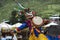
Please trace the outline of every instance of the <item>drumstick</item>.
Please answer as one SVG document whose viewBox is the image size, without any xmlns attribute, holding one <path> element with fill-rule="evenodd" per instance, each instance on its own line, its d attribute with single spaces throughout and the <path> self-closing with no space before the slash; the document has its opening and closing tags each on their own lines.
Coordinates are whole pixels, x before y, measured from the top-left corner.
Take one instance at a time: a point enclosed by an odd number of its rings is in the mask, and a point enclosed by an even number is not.
<svg viewBox="0 0 60 40">
<path fill-rule="evenodd" d="M 13 0 L 17 3 L 17 5 L 23 9 L 25 9 L 17 0 Z"/>
</svg>

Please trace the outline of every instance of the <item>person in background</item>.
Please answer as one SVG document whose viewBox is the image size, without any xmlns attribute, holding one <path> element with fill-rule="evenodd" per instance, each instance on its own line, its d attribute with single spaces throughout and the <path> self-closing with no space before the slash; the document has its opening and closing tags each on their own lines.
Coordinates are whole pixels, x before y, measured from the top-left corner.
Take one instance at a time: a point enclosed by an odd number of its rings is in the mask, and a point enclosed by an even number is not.
<svg viewBox="0 0 60 40">
<path fill-rule="evenodd" d="M 59 40 L 60 39 L 60 35 L 58 35 Z"/>
<path fill-rule="evenodd" d="M 10 18 L 10 24 L 14 24 L 18 22 L 18 11 L 14 10 L 14 12 L 13 10 Z"/>
</svg>

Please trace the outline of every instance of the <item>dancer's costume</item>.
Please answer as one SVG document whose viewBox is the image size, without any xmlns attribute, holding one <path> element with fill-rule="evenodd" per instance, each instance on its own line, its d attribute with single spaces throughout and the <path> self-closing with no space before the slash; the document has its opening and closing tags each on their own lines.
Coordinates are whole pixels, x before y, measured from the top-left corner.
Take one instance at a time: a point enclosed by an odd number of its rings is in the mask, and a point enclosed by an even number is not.
<svg viewBox="0 0 60 40">
<path fill-rule="evenodd" d="M 32 20 L 29 20 L 29 18 L 34 16 L 34 12 L 30 11 L 29 8 L 24 10 L 25 13 L 27 14 L 25 16 L 28 17 L 28 19 L 24 23 L 22 23 L 22 25 L 16 29 L 16 31 L 19 31 L 25 28 L 25 27 L 29 27 L 29 30 L 30 30 L 30 36 L 29 36 L 29 40 L 48 40 L 47 37 L 44 34 L 40 34 L 41 29 L 40 28 L 35 28 L 36 26 L 34 25 L 32 26 L 32 24 L 34 24 L 34 23 L 32 23 Z M 38 21 L 34 19 L 35 21 L 34 21 L 35 23 L 41 21 L 41 19 L 39 19 L 39 21 Z M 37 25 L 41 23 L 38 23 Z M 37 17 L 40 18 L 40 17 Z M 35 21 L 36 21 L 36 22 Z"/>
<path fill-rule="evenodd" d="M 28 26 L 30 31 L 30 33 L 29 40 L 48 40 L 48 39 L 45 35 L 40 33 L 41 29 L 42 28 L 33 28 L 32 25 L 31 20 L 27 20 L 23 23 L 22 24 L 22 25 L 16 29 L 18 31 L 23 29 Z M 38 24 L 39 24 L 39 23 L 38 22 Z"/>
</svg>

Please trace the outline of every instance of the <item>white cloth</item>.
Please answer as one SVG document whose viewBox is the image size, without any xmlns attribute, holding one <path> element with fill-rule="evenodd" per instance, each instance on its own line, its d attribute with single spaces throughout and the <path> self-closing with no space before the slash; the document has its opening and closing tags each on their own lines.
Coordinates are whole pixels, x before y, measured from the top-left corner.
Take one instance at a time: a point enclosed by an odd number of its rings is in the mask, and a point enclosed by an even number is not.
<svg viewBox="0 0 60 40">
<path fill-rule="evenodd" d="M 13 25 L 11 26 L 13 27 L 18 27 L 22 25 L 22 23 L 17 23 Z"/>
<path fill-rule="evenodd" d="M 7 39 L 2 37 L 1 40 L 5 40 Z"/>
<path fill-rule="evenodd" d="M 17 40 L 17 38 L 15 34 L 14 35 L 13 40 Z"/>
<path fill-rule="evenodd" d="M 12 36 L 6 36 L 6 39 L 12 39 Z"/>
<path fill-rule="evenodd" d="M 42 27 L 50 27 L 52 25 L 59 25 L 56 23 L 52 22 L 48 24 Z"/>
</svg>

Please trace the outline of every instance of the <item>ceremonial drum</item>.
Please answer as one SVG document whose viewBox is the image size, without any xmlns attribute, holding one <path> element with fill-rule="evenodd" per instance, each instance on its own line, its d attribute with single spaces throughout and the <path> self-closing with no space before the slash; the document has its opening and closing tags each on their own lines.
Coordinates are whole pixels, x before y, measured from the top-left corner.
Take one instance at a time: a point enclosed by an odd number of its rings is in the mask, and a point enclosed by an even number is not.
<svg viewBox="0 0 60 40">
<path fill-rule="evenodd" d="M 37 25 L 38 26 L 42 24 L 43 23 L 43 19 L 41 17 L 37 16 L 36 16 L 34 17 L 33 17 L 32 21 L 34 25 Z"/>
</svg>

